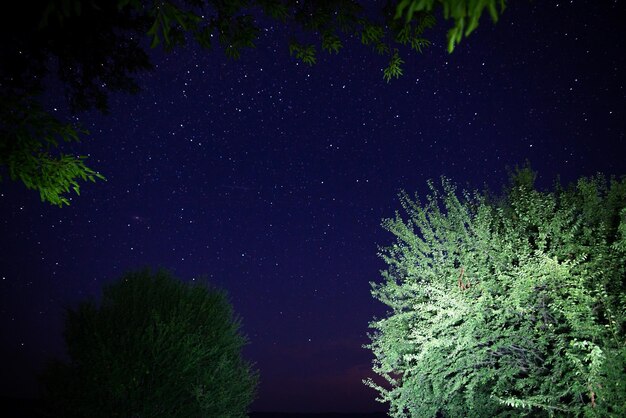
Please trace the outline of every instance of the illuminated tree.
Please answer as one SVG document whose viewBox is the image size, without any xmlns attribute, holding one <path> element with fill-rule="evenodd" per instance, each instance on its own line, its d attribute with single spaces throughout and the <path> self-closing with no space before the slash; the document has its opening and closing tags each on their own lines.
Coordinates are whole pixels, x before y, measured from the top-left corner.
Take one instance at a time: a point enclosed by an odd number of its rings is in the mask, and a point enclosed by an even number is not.
<svg viewBox="0 0 626 418">
<path fill-rule="evenodd" d="M 140 41 L 147 34 L 153 48 L 161 45 L 170 50 L 190 40 L 208 50 L 217 44 L 229 58 L 238 59 L 246 48 L 254 47 L 262 23 L 270 22 L 285 32 L 289 53 L 307 66 L 317 62 L 317 49 L 333 54 L 340 53 L 346 39 L 354 37 L 377 54 L 387 57 L 388 63 L 382 74 L 387 82 L 403 74 L 401 50 L 408 49 L 418 53 L 431 45 L 425 32 L 436 24 L 435 16 L 440 10 L 444 18 L 455 22 L 448 33 L 448 51 L 452 51 L 462 38 L 474 30 L 485 10 L 495 22 L 504 9 L 505 0 L 409 0 L 389 1 L 373 16 L 365 11 L 360 2 L 352 0 L 176 0 L 49 0 L 35 2 L 13 2 L 10 17 L 0 29 L 0 57 L 3 64 L 0 68 L 0 167 L 8 168 L 10 177 L 39 192 L 43 201 L 58 205 L 69 204 L 68 191 L 79 192 L 81 180 L 95 180 L 102 177 L 83 163 L 86 157 L 67 154 L 53 155 L 60 142 L 74 141 L 87 132 L 70 123 L 63 123 L 37 105 L 37 97 L 44 88 L 43 81 L 49 73 L 55 73 L 64 91 L 71 111 L 80 111 L 95 108 L 104 112 L 108 109 L 108 94 L 118 91 L 136 93 L 139 89 L 135 74 L 152 68 L 148 55 Z M 59 127 L 61 140 L 50 141 L 50 135 L 30 123 L 34 119 Z M 18 133 L 13 125 L 16 116 L 23 117 Z"/>
<path fill-rule="evenodd" d="M 384 220 L 383 226 L 397 237 L 394 244 L 380 251 L 387 265 L 383 283 L 373 284 L 372 295 L 390 308 L 387 317 L 373 321 L 370 347 L 375 355 L 374 370 L 387 380 L 381 386 L 370 380 L 365 383 L 378 390 L 381 402 L 389 402 L 391 416 L 457 417 L 516 416 L 527 414 L 534 416 L 626 416 L 626 309 L 626 181 L 606 180 L 601 176 L 580 180 L 573 186 L 543 193 L 533 188 L 534 173 L 527 167 L 516 172 L 503 198 L 464 192 L 459 195 L 450 181 L 442 180 L 442 190 L 430 184 L 431 192 L 424 204 L 402 193 L 401 202 L 408 216 Z"/>
<path fill-rule="evenodd" d="M 55 416 L 74 417 L 244 417 L 253 398 L 257 381 L 257 373 L 241 357 L 240 351 L 246 340 L 239 334 L 239 321 L 233 317 L 232 309 L 223 293 L 203 286 L 184 284 L 163 271 L 152 274 L 148 271 L 127 274 L 117 282 L 104 288 L 102 303 L 98 306 L 92 302 L 82 303 L 76 310 L 68 309 L 66 319 L 65 336 L 70 363 L 53 362 L 42 376 L 47 399 Z"/>
</svg>

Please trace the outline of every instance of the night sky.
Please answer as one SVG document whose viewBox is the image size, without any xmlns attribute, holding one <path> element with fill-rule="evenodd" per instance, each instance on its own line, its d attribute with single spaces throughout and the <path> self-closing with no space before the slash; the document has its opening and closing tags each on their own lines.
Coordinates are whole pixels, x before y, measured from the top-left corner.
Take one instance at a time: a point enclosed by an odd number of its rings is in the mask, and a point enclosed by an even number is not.
<svg viewBox="0 0 626 418">
<path fill-rule="evenodd" d="M 278 26 L 263 32 L 256 49 L 246 51 L 238 62 L 228 61 L 220 51 L 207 52 L 191 46 L 168 54 L 158 50 L 151 53 L 156 71 L 140 75 L 141 94 L 111 96 L 110 114 L 80 113 L 76 119 L 93 134 L 73 150 L 91 156 L 87 164 L 105 174 L 107 181 L 84 185 L 69 207 L 59 208 L 40 202 L 38 194 L 8 180 L 0 183 L 0 283 L 1 395 L 36 396 L 36 376 L 47 356 L 63 356 L 62 308 L 99 295 L 101 288 L 131 269 L 164 267 L 186 282 L 203 277 L 227 291 L 250 342 L 243 353 L 260 369 L 261 383 L 253 411 L 364 412 L 387 409 L 375 401 L 376 392 L 360 382 L 371 373 L 372 354 L 361 346 L 367 343 L 368 321 L 385 314 L 385 307 L 370 296 L 370 281 L 378 281 L 385 264 L 377 257 L 378 246 L 391 244 L 393 237 L 379 226 L 382 218 L 394 216 L 400 189 L 425 195 L 427 181 L 445 175 L 463 187 L 499 190 L 506 181 L 506 167 L 530 161 L 539 174 L 539 187 L 548 188 L 559 174 L 563 183 L 600 171 L 612 176 L 626 174 L 626 47 L 625 5 L 617 1 L 511 1 L 497 26 L 484 17 L 478 30 L 449 55 L 445 50 L 447 21 L 429 33 L 434 45 L 422 55 L 405 54 L 404 76 L 387 84 L 381 76 L 386 61 L 352 38 L 338 55 L 319 54 L 317 64 L 310 68 L 289 57 L 285 32 Z M 52 83 L 46 101 L 63 117 L 65 104 Z"/>
</svg>

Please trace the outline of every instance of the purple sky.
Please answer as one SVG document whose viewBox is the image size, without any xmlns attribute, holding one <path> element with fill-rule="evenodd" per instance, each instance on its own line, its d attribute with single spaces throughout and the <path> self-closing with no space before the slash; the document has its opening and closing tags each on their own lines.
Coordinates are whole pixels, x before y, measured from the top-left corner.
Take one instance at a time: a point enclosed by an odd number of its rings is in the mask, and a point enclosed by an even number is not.
<svg viewBox="0 0 626 418">
<path fill-rule="evenodd" d="M 548 187 L 558 174 L 565 183 L 598 172 L 626 175 L 625 9 L 619 2 L 546 2 L 512 1 L 497 26 L 484 18 L 478 30 L 449 55 L 445 51 L 445 22 L 430 34 L 434 45 L 422 55 L 405 56 L 404 77 L 387 84 L 381 77 L 385 62 L 351 39 L 339 56 L 320 55 L 317 66 L 307 67 L 289 57 L 286 39 L 280 29 L 264 31 L 256 49 L 245 52 L 240 62 L 227 61 L 219 51 L 207 52 L 192 48 L 153 54 L 156 72 L 140 75 L 143 91 L 136 96 L 113 95 L 110 116 L 84 112 L 77 118 L 93 135 L 75 150 L 90 155 L 89 164 L 106 175 L 108 181 L 85 185 L 70 206 L 61 209 L 40 203 L 38 195 L 8 181 L 0 183 L 0 330 L 3 375 L 0 394 L 26 397 L 36 392 L 35 376 L 46 356 L 63 354 L 61 308 L 99 294 L 101 287 L 129 270 L 147 266 L 164 267 L 186 282 L 204 276 L 228 292 L 250 342 L 244 354 L 260 368 L 261 384 L 254 410 L 368 412 L 387 408 L 375 401 L 376 393 L 360 382 L 371 373 L 372 354 L 360 347 L 367 343 L 368 322 L 386 311 L 369 293 L 370 282 L 379 280 L 384 264 L 377 256 L 377 246 L 391 244 L 392 236 L 381 229 L 380 220 L 400 208 L 396 197 L 399 189 L 425 194 L 427 180 L 445 175 L 464 187 L 500 189 L 506 180 L 506 167 L 530 161 L 540 175 L 539 186 Z M 58 105 L 52 93 L 49 106 Z"/>
</svg>

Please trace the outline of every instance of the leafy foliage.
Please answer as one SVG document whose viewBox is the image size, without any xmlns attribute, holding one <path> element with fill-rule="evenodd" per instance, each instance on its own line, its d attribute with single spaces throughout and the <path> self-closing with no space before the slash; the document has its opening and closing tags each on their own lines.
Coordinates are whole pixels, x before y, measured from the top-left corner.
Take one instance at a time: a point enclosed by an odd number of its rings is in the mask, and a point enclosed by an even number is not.
<svg viewBox="0 0 626 418">
<path fill-rule="evenodd" d="M 233 317 L 232 309 L 223 293 L 200 285 L 186 285 L 162 271 L 152 274 L 148 270 L 124 275 L 119 281 L 104 288 L 102 303 L 99 307 L 92 302 L 84 302 L 76 310 L 67 310 L 65 336 L 71 363 L 52 362 L 42 377 L 48 400 L 57 416 L 72 417 L 245 417 L 247 408 L 253 397 L 257 379 L 249 364 L 242 360 L 240 352 L 245 340 L 239 333 L 239 321 Z"/>
<path fill-rule="evenodd" d="M 506 0 L 401 0 L 397 6 L 395 18 L 400 18 L 404 15 L 407 22 L 411 20 L 415 13 L 432 12 L 436 4 L 440 4 L 443 10 L 444 19 L 453 19 L 454 25 L 448 32 L 448 51 L 452 52 L 456 46 L 461 42 L 463 36 L 468 37 L 478 26 L 480 17 L 486 9 L 494 22 L 497 22 L 500 14 L 505 10 Z"/>
<path fill-rule="evenodd" d="M 26 99 L 11 101 L 6 98 L 0 102 L 0 166 L 6 167 L 12 180 L 19 180 L 29 189 L 34 189 L 40 193 L 41 200 L 58 206 L 69 205 L 69 200 L 66 194 L 73 190 L 76 194 L 80 193 L 79 180 L 94 182 L 105 177 L 85 165 L 86 156 L 76 156 L 60 153 L 55 156 L 51 151 L 58 147 L 60 142 L 79 142 L 79 133 L 88 133 L 76 128 L 70 124 L 64 124 L 40 108 L 37 103 Z"/>
<path fill-rule="evenodd" d="M 169 51 L 191 40 L 207 50 L 217 43 L 227 57 L 238 60 L 245 49 L 254 47 L 260 32 L 259 24 L 268 18 L 283 26 L 289 36 L 289 54 L 309 66 L 317 62 L 317 50 L 336 54 L 345 47 L 344 41 L 355 38 L 375 53 L 389 58 L 382 76 L 387 82 L 403 74 L 401 47 L 420 53 L 432 44 L 425 36 L 425 32 L 436 24 L 434 13 L 441 7 L 445 19 L 452 18 L 456 24 L 448 33 L 450 50 L 477 27 L 480 16 L 486 9 L 496 21 L 504 6 L 504 0 L 412 0 L 390 1 L 373 19 L 356 0 L 232 0 L 228 1 L 208 0 L 116 0 L 48 0 L 41 2 L 16 2 L 11 11 L 11 17 L 0 29 L 0 54 L 3 64 L 0 70 L 0 98 L 4 107 L 21 97 L 28 96 L 34 103 L 43 89 L 43 81 L 55 71 L 73 113 L 94 108 L 107 113 L 110 92 L 138 93 L 139 89 L 135 74 L 152 68 L 148 53 L 140 42 L 144 36 L 148 36 L 152 48 L 160 46 Z M 13 142 L 11 146 L 25 145 L 19 153 L 27 166 L 17 172 L 32 172 L 33 167 L 45 174 L 45 180 L 38 180 L 32 173 L 22 178 L 24 183 L 43 192 L 42 199 L 55 204 L 68 204 L 69 200 L 58 197 L 69 188 L 79 191 L 74 178 L 93 179 L 99 176 L 82 164 L 82 159 L 64 155 L 55 160 L 39 150 L 37 144 L 48 143 L 48 139 L 32 137 L 32 141 Z M 78 139 L 82 132 L 73 128 L 67 138 Z M 24 128 L 34 134 L 39 128 L 32 126 Z M 44 118 L 50 121 L 57 119 L 49 114 Z M 42 119 L 45 111 L 41 107 L 38 111 Z"/>
<path fill-rule="evenodd" d="M 396 50 L 391 58 L 390 62 L 388 67 L 384 69 L 384 78 L 388 83 L 392 77 L 399 78 L 402 74 L 402 70 L 401 66 L 404 62 L 400 57 Z"/>
<path fill-rule="evenodd" d="M 378 54 L 390 56 L 390 63 L 385 73 L 397 77 L 403 72 L 397 65 L 401 61 L 397 45 L 408 46 L 418 54 L 431 45 L 430 40 L 424 38 L 424 32 L 437 24 L 433 15 L 440 6 L 445 18 L 453 18 L 455 26 L 448 33 L 450 53 L 463 36 L 468 36 L 478 25 L 480 17 L 486 9 L 495 21 L 504 7 L 504 0 L 404 0 L 397 2 L 388 2 L 376 20 L 369 17 L 358 2 L 351 0 L 320 0 L 316 1 L 274 0 L 238 1 L 220 2 L 212 0 L 183 3 L 164 1 L 151 5 L 140 0 L 118 0 L 119 10 L 129 7 L 141 15 L 148 15 L 152 22 L 148 34 L 152 39 L 152 48 L 162 43 L 167 50 L 185 42 L 185 34 L 190 35 L 201 45 L 208 48 L 211 44 L 211 36 L 215 33 L 227 56 L 236 59 L 240 57 L 242 49 L 254 46 L 254 41 L 260 31 L 253 17 L 252 10 L 259 9 L 268 17 L 287 25 L 291 31 L 289 49 L 291 55 L 306 64 L 311 65 L 317 61 L 315 45 L 295 39 L 313 36 L 319 38 L 322 51 L 337 53 L 344 46 L 340 37 L 358 37 L 363 45 L 369 46 Z"/>
<path fill-rule="evenodd" d="M 383 226 L 397 237 L 395 243 L 379 252 L 388 266 L 383 273 L 384 283 L 372 284 L 372 295 L 390 308 L 387 317 L 373 321 L 370 347 L 375 355 L 374 370 L 388 382 L 382 386 L 370 380 L 365 383 L 378 391 L 380 402 L 389 402 L 391 416 L 508 417 L 528 415 L 537 416 L 598 417 L 626 415 L 626 309 L 626 181 L 608 180 L 601 176 L 581 179 L 567 190 L 557 186 L 554 192 L 538 192 L 533 186 L 535 175 L 528 167 L 515 172 L 503 198 L 496 198 L 487 194 L 460 192 L 445 178 L 440 189 L 429 183 L 431 192 L 425 203 L 401 193 L 400 199 L 407 216 L 384 220 Z"/>
<path fill-rule="evenodd" d="M 324 32 L 322 35 L 322 49 L 330 53 L 331 52 L 338 53 L 343 46 L 342 42 L 337 35 L 331 32 Z"/>
<path fill-rule="evenodd" d="M 302 45 L 294 41 L 291 42 L 289 47 L 291 55 L 295 55 L 296 58 L 300 60 L 304 63 L 309 65 L 313 65 L 316 61 L 316 50 L 314 45 Z"/>
</svg>

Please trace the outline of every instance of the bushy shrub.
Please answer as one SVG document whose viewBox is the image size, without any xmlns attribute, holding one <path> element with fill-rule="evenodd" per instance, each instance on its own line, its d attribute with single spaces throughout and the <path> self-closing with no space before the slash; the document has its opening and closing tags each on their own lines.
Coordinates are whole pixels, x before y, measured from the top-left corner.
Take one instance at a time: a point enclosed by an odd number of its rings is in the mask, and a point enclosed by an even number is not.
<svg viewBox="0 0 626 418">
<path fill-rule="evenodd" d="M 239 334 L 239 321 L 235 318 L 224 293 L 203 285 L 188 285 L 161 271 L 153 274 L 146 270 L 126 274 L 118 281 L 104 288 L 100 306 L 91 301 L 80 304 L 77 309 L 67 309 L 64 335 L 70 359 L 69 363 L 54 361 L 42 376 L 46 397 L 55 416 L 91 418 L 104 417 L 244 417 L 255 393 L 257 375 L 249 363 L 243 360 L 240 351 L 246 340 Z"/>
<path fill-rule="evenodd" d="M 579 180 L 573 187 L 542 193 L 533 186 L 535 175 L 528 167 L 516 172 L 504 197 L 496 198 L 477 193 L 460 193 L 444 178 L 442 189 L 433 186 L 425 204 L 402 193 L 401 202 L 409 218 L 386 219 L 383 226 L 395 235 L 396 243 L 380 251 L 388 266 L 382 283 L 373 285 L 373 296 L 390 307 L 387 317 L 372 321 L 371 349 L 375 355 L 374 370 L 387 380 L 381 386 L 370 380 L 365 383 L 378 390 L 381 402 L 389 402 L 392 417 L 493 417 L 542 416 L 593 417 L 626 416 L 626 181 L 607 180 L 601 176 Z"/>
</svg>

